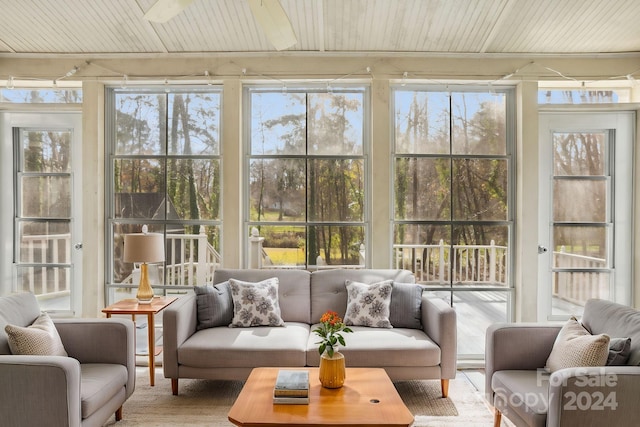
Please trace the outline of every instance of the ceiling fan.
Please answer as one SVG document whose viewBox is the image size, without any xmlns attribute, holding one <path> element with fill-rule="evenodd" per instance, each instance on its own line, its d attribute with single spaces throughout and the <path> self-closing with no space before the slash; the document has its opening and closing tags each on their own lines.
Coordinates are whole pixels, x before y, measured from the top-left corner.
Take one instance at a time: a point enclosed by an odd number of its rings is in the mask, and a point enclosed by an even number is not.
<svg viewBox="0 0 640 427">
<path fill-rule="evenodd" d="M 279 51 L 289 48 L 297 43 L 297 38 L 294 32 L 290 21 L 279 0 L 247 0 L 250 6 L 252 12 L 256 20 L 262 28 L 266 36 L 274 47 Z M 163 23 L 168 21 L 180 13 L 191 4 L 195 0 L 157 0 L 155 4 L 145 13 L 144 19 L 158 23 Z"/>
</svg>

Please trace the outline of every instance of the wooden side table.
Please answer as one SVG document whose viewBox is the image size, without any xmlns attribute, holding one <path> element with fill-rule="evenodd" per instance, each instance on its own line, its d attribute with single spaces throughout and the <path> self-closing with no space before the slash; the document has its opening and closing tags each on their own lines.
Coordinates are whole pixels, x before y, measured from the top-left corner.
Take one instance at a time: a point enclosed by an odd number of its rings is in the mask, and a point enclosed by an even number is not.
<svg viewBox="0 0 640 427">
<path fill-rule="evenodd" d="M 113 315 L 131 315 L 135 323 L 135 315 L 147 315 L 148 342 L 150 385 L 154 387 L 155 379 L 155 357 L 156 353 L 155 342 L 155 331 L 154 316 L 159 312 L 175 301 L 178 297 L 155 297 L 150 304 L 141 304 L 135 299 L 125 299 L 117 302 L 101 310 L 109 318 Z"/>
</svg>

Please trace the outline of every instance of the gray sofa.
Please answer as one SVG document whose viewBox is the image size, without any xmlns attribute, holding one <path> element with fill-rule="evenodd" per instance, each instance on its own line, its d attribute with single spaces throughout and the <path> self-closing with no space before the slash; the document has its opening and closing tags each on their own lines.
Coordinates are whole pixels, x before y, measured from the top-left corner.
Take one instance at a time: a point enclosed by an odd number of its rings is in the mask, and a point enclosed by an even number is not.
<svg viewBox="0 0 640 427">
<path fill-rule="evenodd" d="M 488 328 L 486 338 L 486 398 L 495 408 L 495 425 L 499 427 L 502 413 L 517 426 L 579 427 L 590 426 L 625 426 L 638 425 L 640 418 L 640 407 L 638 400 L 640 389 L 640 312 L 632 308 L 607 301 L 594 299 L 587 301 L 581 323 L 592 334 L 607 334 L 611 338 L 631 338 L 631 348 L 627 365 L 621 366 L 562 368 L 550 374 L 543 369 L 550 354 L 562 325 L 534 324 L 494 324 Z"/>
<path fill-rule="evenodd" d="M 35 295 L 28 293 L 19 293 L 0 298 L 0 425 L 11 427 L 44 426 L 50 427 L 65 426 L 102 426 L 115 414 L 116 421 L 122 419 L 122 405 L 133 392 L 135 385 L 135 335 L 133 322 L 128 319 L 52 319 L 68 356 L 12 355 L 5 330 L 7 324 L 26 327 L 32 324 L 41 314 Z"/>
<path fill-rule="evenodd" d="M 370 283 L 391 279 L 397 282 L 412 283 L 416 280 L 411 272 L 404 270 L 346 269 L 309 271 L 297 270 L 238 270 L 218 269 L 214 276 L 214 283 L 220 283 L 232 278 L 244 281 L 254 282 L 276 277 L 279 281 L 278 296 L 284 327 L 268 327 L 232 328 L 225 326 L 197 330 L 197 299 L 195 295 L 182 297 L 163 311 L 163 357 L 164 377 L 172 379 L 172 393 L 178 395 L 178 378 L 245 380 L 253 368 L 263 366 L 299 367 L 319 365 L 318 336 L 312 332 L 324 311 L 334 310 L 343 318 L 347 305 L 346 280 Z M 392 380 L 425 379 L 441 379 L 443 397 L 448 394 L 448 380 L 456 376 L 456 315 L 454 310 L 442 300 L 428 298 L 425 293 L 421 298 L 420 312 L 422 329 L 353 327 L 354 333 L 345 334 L 346 346 L 339 350 L 345 355 L 347 367 L 383 367 Z"/>
</svg>

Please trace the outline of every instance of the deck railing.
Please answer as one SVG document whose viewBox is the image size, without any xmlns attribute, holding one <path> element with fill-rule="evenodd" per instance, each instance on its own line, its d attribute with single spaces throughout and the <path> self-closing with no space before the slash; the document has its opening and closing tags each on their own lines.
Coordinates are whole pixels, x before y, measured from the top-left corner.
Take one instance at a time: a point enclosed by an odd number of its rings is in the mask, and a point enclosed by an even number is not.
<svg viewBox="0 0 640 427">
<path fill-rule="evenodd" d="M 552 296 L 558 298 L 583 306 L 586 301 L 591 298 L 606 299 L 610 298 L 610 288 L 611 274 L 607 268 L 607 261 L 604 259 L 582 255 L 573 254 L 564 252 L 564 247 L 559 251 L 553 251 L 553 265 L 555 268 L 572 270 L 577 269 L 586 271 L 564 271 L 554 272 L 553 277 L 553 287 Z M 600 269 L 605 269 L 601 271 L 596 271 Z"/>
</svg>

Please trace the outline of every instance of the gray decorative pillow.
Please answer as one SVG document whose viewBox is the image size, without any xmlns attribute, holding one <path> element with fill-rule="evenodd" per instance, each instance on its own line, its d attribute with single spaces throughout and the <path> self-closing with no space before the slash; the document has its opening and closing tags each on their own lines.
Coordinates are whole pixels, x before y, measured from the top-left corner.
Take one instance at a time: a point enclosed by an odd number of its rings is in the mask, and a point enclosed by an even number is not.
<svg viewBox="0 0 640 427">
<path fill-rule="evenodd" d="M 278 291 L 279 283 L 278 279 L 274 277 L 257 283 L 245 282 L 233 279 L 229 280 L 234 309 L 233 319 L 229 327 L 275 326 L 284 326 L 278 299 Z"/>
<path fill-rule="evenodd" d="M 416 284 L 403 283 L 399 282 L 393 282 L 393 287 L 391 296 L 389 320 L 393 327 L 402 328 L 422 329 L 421 318 L 421 305 L 423 289 L 420 285 Z"/>
<path fill-rule="evenodd" d="M 24 327 L 7 324 L 4 331 L 7 333 L 9 347 L 13 355 L 32 355 L 55 356 L 68 356 L 55 326 L 53 322 L 47 313 L 42 313 L 30 326 Z"/>
<path fill-rule="evenodd" d="M 622 366 L 627 364 L 630 355 L 631 345 L 631 338 L 610 338 L 608 357 L 605 365 L 612 366 Z"/>
<path fill-rule="evenodd" d="M 227 326 L 232 322 L 233 316 L 233 302 L 229 282 L 225 281 L 214 286 L 210 285 L 196 286 L 194 288 L 197 300 L 197 330 L 220 326 Z"/>
<path fill-rule="evenodd" d="M 610 337 L 605 334 L 592 335 L 579 323 L 575 317 L 572 317 L 562 328 L 557 336 L 546 364 L 547 369 L 553 372 L 563 368 L 574 367 L 605 366 L 608 357 Z"/>
<path fill-rule="evenodd" d="M 346 280 L 345 284 L 347 292 L 347 307 L 344 319 L 345 324 L 351 326 L 364 326 L 382 328 L 393 328 L 389 318 L 393 280 L 389 280 L 368 285 L 364 283 Z"/>
</svg>

